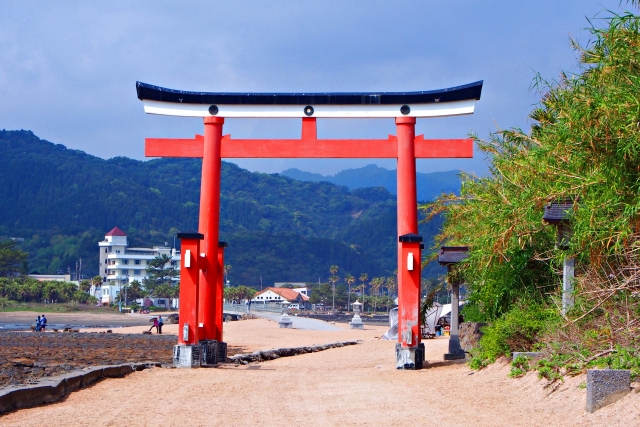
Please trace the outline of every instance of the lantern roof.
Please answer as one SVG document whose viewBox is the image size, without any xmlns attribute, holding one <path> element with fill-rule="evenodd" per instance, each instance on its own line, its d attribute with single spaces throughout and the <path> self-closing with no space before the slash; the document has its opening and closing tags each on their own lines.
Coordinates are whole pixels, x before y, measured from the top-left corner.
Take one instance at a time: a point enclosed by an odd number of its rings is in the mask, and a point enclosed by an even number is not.
<svg viewBox="0 0 640 427">
<path fill-rule="evenodd" d="M 555 225 L 568 222 L 575 205 L 576 201 L 574 198 L 567 197 L 547 204 L 544 208 L 543 220 L 547 223 Z"/>
<path fill-rule="evenodd" d="M 449 265 L 456 264 L 467 259 L 469 256 L 469 248 L 466 246 L 442 246 L 438 255 L 438 261 L 440 265 Z"/>
</svg>

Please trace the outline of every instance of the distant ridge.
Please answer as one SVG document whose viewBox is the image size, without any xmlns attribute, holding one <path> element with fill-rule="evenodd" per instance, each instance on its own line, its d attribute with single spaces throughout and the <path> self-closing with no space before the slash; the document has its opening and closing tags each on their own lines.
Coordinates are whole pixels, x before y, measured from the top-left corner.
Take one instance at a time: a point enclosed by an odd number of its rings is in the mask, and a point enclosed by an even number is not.
<svg viewBox="0 0 640 427">
<path fill-rule="evenodd" d="M 320 182 L 324 181 L 339 185 L 345 185 L 351 190 L 370 187 L 383 187 L 393 194 L 397 194 L 396 170 L 390 170 L 371 164 L 361 168 L 344 170 L 332 176 L 325 176 L 317 173 L 305 172 L 295 168 L 286 169 L 280 174 L 291 178 L 303 181 Z M 433 200 L 442 193 L 452 193 L 459 194 L 461 186 L 459 175 L 460 171 L 454 170 L 453 171 L 426 173 L 417 173 L 416 179 L 418 200 L 425 202 Z"/>
</svg>

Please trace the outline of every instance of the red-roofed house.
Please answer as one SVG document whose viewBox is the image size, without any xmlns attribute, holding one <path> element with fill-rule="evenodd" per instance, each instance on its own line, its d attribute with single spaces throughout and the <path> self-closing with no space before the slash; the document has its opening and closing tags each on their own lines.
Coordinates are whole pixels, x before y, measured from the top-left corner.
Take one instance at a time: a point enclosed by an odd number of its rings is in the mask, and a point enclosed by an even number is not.
<svg viewBox="0 0 640 427">
<path fill-rule="evenodd" d="M 280 304 L 284 303 L 293 304 L 299 304 L 299 308 L 309 308 L 309 297 L 308 297 L 302 293 L 296 291 L 296 289 L 282 288 L 269 287 L 257 293 L 251 301 L 252 304 L 266 304 L 273 303 Z"/>
<path fill-rule="evenodd" d="M 105 234 L 105 237 L 110 236 L 115 236 L 126 237 L 127 235 L 120 229 L 117 226 L 112 229 L 112 230 Z"/>
</svg>

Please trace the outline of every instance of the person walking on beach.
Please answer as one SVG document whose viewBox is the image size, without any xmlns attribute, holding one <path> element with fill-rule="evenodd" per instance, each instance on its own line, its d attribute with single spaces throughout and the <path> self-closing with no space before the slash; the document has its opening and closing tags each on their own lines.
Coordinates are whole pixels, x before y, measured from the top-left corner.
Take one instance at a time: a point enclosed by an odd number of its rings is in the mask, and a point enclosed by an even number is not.
<svg viewBox="0 0 640 427">
<path fill-rule="evenodd" d="M 150 333 L 155 326 L 156 330 L 157 331 L 158 331 L 158 327 L 159 323 L 158 322 L 158 318 L 154 318 L 153 323 L 153 324 L 149 330 Z"/>
<path fill-rule="evenodd" d="M 162 316 L 159 316 L 157 323 L 158 322 L 157 330 L 158 334 L 162 334 L 162 330 L 163 322 Z"/>
<path fill-rule="evenodd" d="M 44 333 L 47 325 L 47 320 L 44 314 L 43 314 L 41 318 L 41 331 Z"/>
<path fill-rule="evenodd" d="M 41 318 L 39 315 L 36 320 L 35 327 L 36 332 L 40 332 L 41 328 Z"/>
</svg>

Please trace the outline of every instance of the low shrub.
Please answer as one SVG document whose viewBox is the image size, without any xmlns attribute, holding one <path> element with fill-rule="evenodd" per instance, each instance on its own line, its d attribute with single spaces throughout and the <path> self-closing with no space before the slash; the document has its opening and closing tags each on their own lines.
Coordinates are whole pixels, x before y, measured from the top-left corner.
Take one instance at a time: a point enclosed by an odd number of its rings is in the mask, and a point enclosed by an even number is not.
<svg viewBox="0 0 640 427">
<path fill-rule="evenodd" d="M 514 378 L 518 378 L 525 375 L 531 368 L 529 360 L 526 356 L 520 355 L 514 359 L 511 364 L 511 370 L 509 376 Z"/>
<path fill-rule="evenodd" d="M 503 356 L 509 357 L 513 351 L 534 351 L 538 349 L 539 337 L 551 328 L 557 327 L 562 320 L 555 307 L 548 307 L 537 304 L 526 305 L 521 305 L 513 308 L 501 318 L 496 320 L 490 325 L 486 326 L 482 329 L 483 333 L 478 348 L 471 351 L 472 356 L 469 364 L 472 369 L 480 369 L 489 364 L 494 362 L 498 357 Z"/>
</svg>

